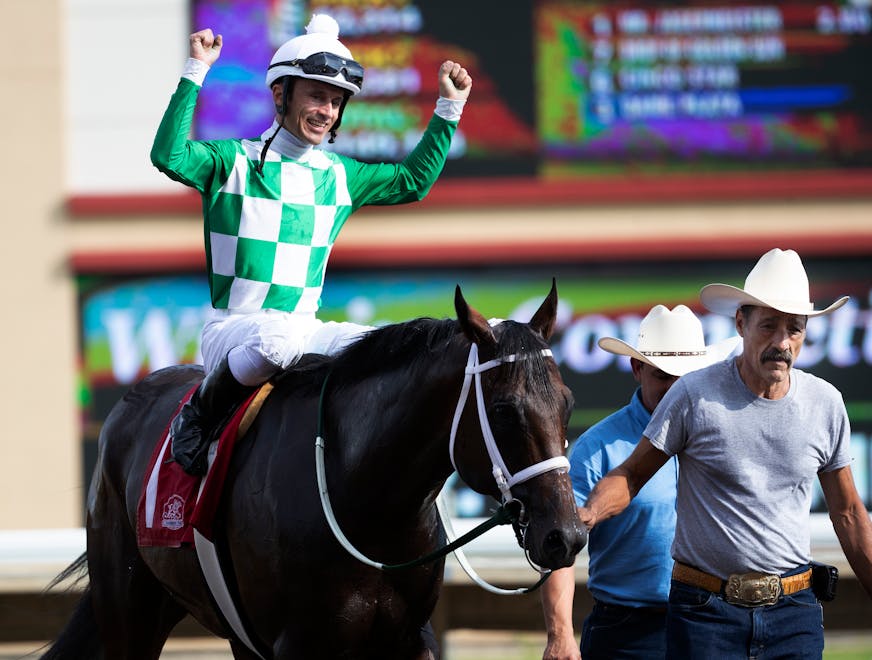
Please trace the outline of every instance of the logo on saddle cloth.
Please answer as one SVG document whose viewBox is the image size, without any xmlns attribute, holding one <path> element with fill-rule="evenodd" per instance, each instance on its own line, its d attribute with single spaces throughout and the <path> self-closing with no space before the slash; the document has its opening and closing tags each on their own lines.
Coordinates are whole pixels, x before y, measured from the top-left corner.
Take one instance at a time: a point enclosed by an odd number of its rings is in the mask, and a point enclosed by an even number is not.
<svg viewBox="0 0 872 660">
<path fill-rule="evenodd" d="M 212 538 L 212 526 L 235 442 L 251 425 L 272 388 L 272 383 L 266 383 L 238 409 L 221 434 L 211 467 L 199 492 L 200 478 L 186 474 L 178 464 L 167 460 L 170 451 L 170 441 L 167 427 L 164 431 L 162 442 L 157 442 L 146 473 L 138 506 L 137 537 L 139 546 L 153 546 L 174 547 L 193 542 L 193 528 L 197 528 L 208 540 Z"/>
<path fill-rule="evenodd" d="M 167 499 L 162 508 L 161 527 L 173 530 L 181 529 L 185 523 L 184 519 L 185 501 L 179 494 L 173 494 Z"/>
</svg>

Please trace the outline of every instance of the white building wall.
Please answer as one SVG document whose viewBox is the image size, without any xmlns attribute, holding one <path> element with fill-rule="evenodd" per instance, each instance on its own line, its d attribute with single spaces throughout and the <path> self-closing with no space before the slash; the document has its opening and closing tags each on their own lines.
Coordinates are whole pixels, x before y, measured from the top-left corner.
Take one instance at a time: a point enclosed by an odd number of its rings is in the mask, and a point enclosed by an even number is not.
<svg viewBox="0 0 872 660">
<path fill-rule="evenodd" d="M 4 427 L 0 439 L 0 530 L 81 526 L 84 517 L 81 503 L 88 484 L 82 474 L 81 437 L 76 376 L 78 325 L 75 282 L 67 263 L 75 247 L 76 222 L 63 211 L 70 194 L 178 191 L 179 187 L 151 167 L 149 150 L 159 119 L 175 86 L 187 53 L 188 7 L 186 0 L 3 0 L 0 24 L 0 80 L 3 90 L 3 118 L 0 129 L 6 155 L 0 164 L 0 181 L 4 202 L 4 239 L 0 243 L 2 316 L 0 320 L 3 383 L 0 407 Z M 124 236 L 118 224 L 101 228 L 101 235 Z"/>
<path fill-rule="evenodd" d="M 75 292 L 66 265 L 69 238 L 63 212 L 63 51 L 65 39 L 59 0 L 3 0 L 0 13 L 0 88 L 2 92 L 2 118 L 0 136 L 5 155 L 0 161 L 0 189 L 3 201 L 0 292 L 0 410 L 0 528 L 28 528 L 70 526 L 80 521 L 82 486 L 75 385 Z"/>
<path fill-rule="evenodd" d="M 67 191 L 72 194 L 115 194 L 149 192 L 179 192 L 180 187 L 156 170 L 150 162 L 149 153 L 155 132 L 188 53 L 189 9 L 187 0 L 65 0 L 64 30 L 67 36 L 64 50 L 66 77 L 66 116 L 68 124 L 65 176 Z"/>
</svg>

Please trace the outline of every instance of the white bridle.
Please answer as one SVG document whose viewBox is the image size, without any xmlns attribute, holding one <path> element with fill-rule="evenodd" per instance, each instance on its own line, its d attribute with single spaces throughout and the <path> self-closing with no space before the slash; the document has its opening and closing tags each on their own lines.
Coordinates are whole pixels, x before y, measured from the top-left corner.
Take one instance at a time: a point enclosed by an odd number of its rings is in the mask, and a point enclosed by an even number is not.
<svg viewBox="0 0 872 660">
<path fill-rule="evenodd" d="M 563 455 L 550 458 L 527 467 L 514 474 L 510 472 L 505 463 L 494 438 L 487 416 L 481 382 L 481 373 L 505 363 L 514 362 L 525 358 L 524 354 L 513 354 L 479 364 L 478 345 L 472 342 L 465 371 L 465 375 L 460 395 L 453 419 L 450 435 L 449 454 L 453 467 L 457 470 L 454 452 L 456 435 L 460 419 L 468 397 L 471 384 L 474 378 L 478 413 L 482 434 L 488 454 L 492 463 L 492 472 L 504 504 L 515 499 L 511 492 L 512 486 L 522 483 L 543 473 L 560 468 L 568 469 L 570 465 L 568 459 Z M 541 355 L 548 357 L 552 356 L 552 350 L 542 348 Z"/>
<path fill-rule="evenodd" d="M 455 468 L 454 445 L 460 418 L 468 396 L 472 380 L 475 379 L 478 410 L 481 428 L 486 447 L 492 462 L 492 472 L 503 498 L 503 504 L 515 500 L 511 493 L 511 487 L 552 469 L 569 468 L 569 460 L 563 455 L 550 458 L 523 469 L 514 475 L 507 468 L 493 436 L 485 409 L 480 374 L 503 363 L 524 359 L 524 355 L 515 354 L 491 360 L 483 364 L 478 363 L 478 347 L 474 342 L 471 346 L 460 396 L 452 424 L 450 436 L 449 453 L 452 464 Z M 315 458 L 318 489 L 324 514 L 330 528 L 338 542 L 353 556 L 367 565 L 384 570 L 388 565 L 370 559 L 354 547 L 342 531 L 334 514 L 328 493 L 325 460 L 325 441 L 321 434 L 321 428 L 319 419 L 319 431 L 315 441 Z M 525 593 L 525 590 L 507 591 L 490 588 L 497 593 Z M 552 356 L 550 349 L 541 349 L 542 356 Z M 437 506 L 444 525 L 446 520 L 443 510 Z M 461 564 L 474 580 L 473 574 L 461 560 Z M 459 549 L 455 553 L 460 560 Z"/>
</svg>

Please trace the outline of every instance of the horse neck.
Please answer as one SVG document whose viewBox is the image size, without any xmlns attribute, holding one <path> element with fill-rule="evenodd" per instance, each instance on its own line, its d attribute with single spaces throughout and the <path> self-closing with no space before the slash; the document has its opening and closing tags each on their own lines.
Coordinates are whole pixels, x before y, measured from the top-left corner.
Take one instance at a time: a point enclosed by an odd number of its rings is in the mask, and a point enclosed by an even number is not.
<svg viewBox="0 0 872 660">
<path fill-rule="evenodd" d="M 448 447 L 450 430 L 465 367 L 465 356 L 455 349 L 408 369 L 399 369 L 367 378 L 347 388 L 340 387 L 330 407 L 331 411 L 345 410 L 343 414 L 333 416 L 339 467 L 347 477 L 344 486 L 350 494 L 364 498 L 368 492 L 376 498 L 384 498 L 384 491 L 372 488 L 373 482 L 389 486 L 392 501 L 409 503 L 410 507 L 433 500 L 452 471 Z"/>
</svg>

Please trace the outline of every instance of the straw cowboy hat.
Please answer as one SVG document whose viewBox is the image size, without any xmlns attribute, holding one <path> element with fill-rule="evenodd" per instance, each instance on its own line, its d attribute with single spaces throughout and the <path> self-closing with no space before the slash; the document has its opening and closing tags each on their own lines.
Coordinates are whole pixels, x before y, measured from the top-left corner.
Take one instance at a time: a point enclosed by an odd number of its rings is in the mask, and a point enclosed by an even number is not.
<svg viewBox="0 0 872 660">
<path fill-rule="evenodd" d="M 663 305 L 655 305 L 640 324 L 637 346 L 633 347 L 620 339 L 609 337 L 599 338 L 598 345 L 605 351 L 634 358 L 674 376 L 680 376 L 722 360 L 737 346 L 739 337 L 735 336 L 711 346 L 705 346 L 702 324 L 689 308 L 678 304 L 672 311 Z"/>
<path fill-rule="evenodd" d="M 811 317 L 831 313 L 849 301 L 848 295 L 842 297 L 824 309 L 815 310 L 814 305 L 810 300 L 808 278 L 799 256 L 795 251 L 775 248 L 763 255 L 746 278 L 744 289 L 720 283 L 707 285 L 700 290 L 700 301 L 709 311 L 730 316 L 734 316 L 737 309 L 745 304 L 771 308 L 784 313 L 804 315 Z"/>
</svg>

